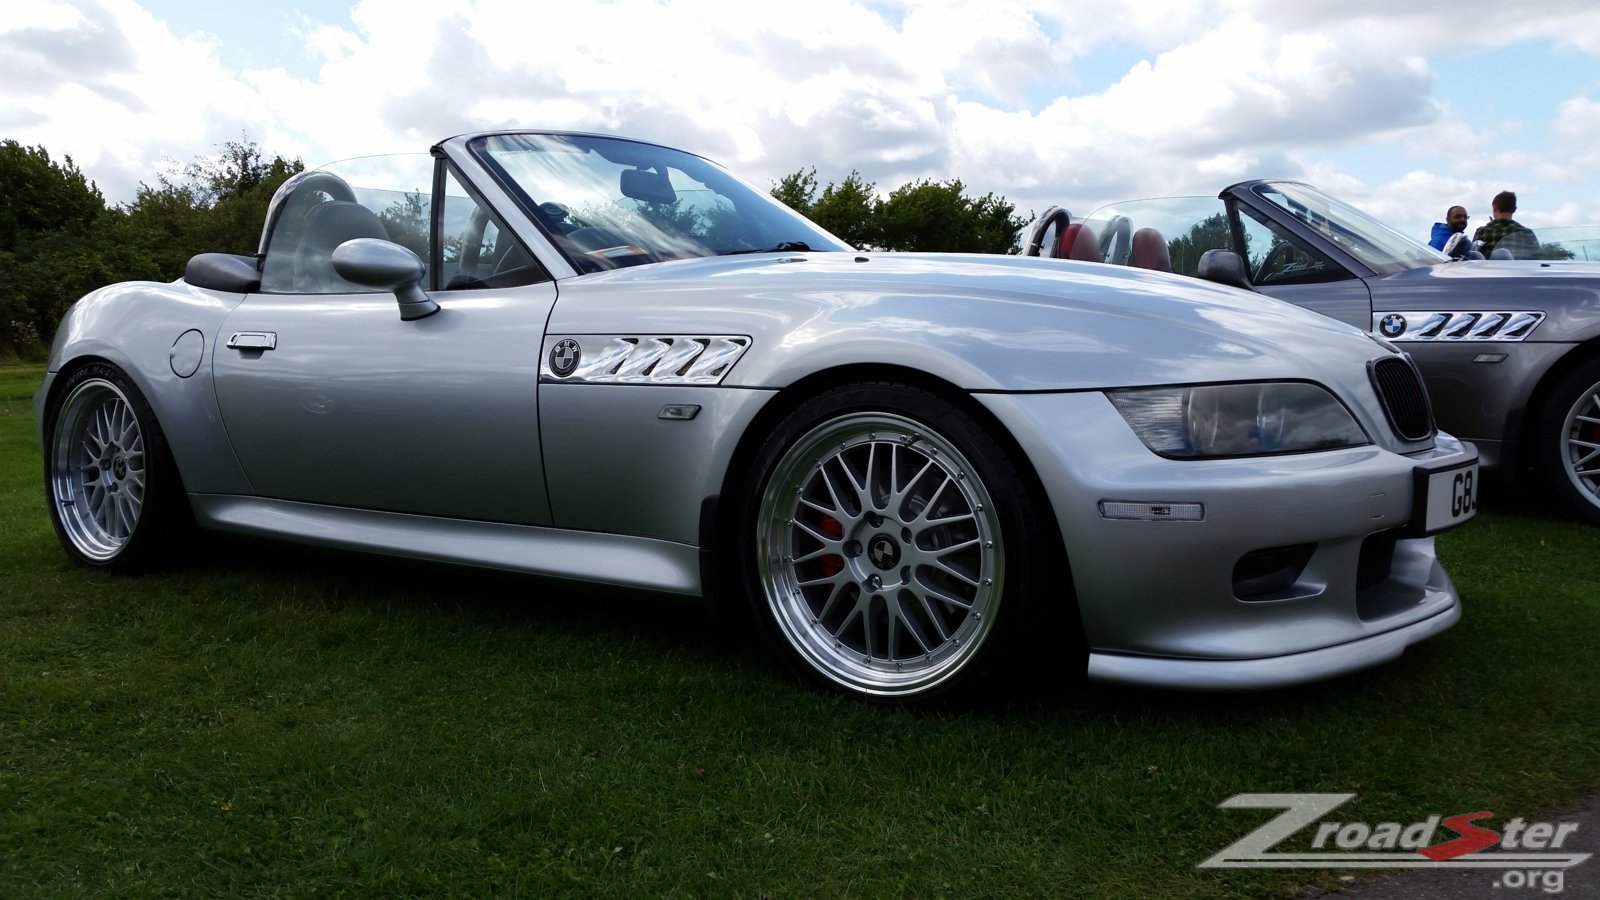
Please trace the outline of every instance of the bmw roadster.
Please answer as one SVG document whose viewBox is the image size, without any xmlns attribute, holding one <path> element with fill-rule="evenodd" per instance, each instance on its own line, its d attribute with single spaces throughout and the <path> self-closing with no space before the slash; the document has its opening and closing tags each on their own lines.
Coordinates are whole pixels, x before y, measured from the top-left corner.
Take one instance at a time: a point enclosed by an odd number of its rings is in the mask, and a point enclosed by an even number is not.
<svg viewBox="0 0 1600 900">
<path fill-rule="evenodd" d="M 1580 517 L 1600 525 L 1600 267 L 1586 259 L 1581 234 L 1571 235 L 1571 248 L 1552 242 L 1555 259 L 1452 258 L 1305 184 L 1251 180 L 1228 187 L 1219 196 L 1165 198 L 1113 203 L 1072 224 L 1058 208 L 1037 220 L 1029 235 L 1030 254 L 1151 268 L 1216 279 L 1300 305 L 1373 332 L 1407 349 L 1422 371 L 1440 425 L 1480 448 L 1485 466 L 1533 480 Z M 1202 273 L 1202 259 L 1210 249 L 1237 256 L 1237 270 L 1215 264 Z"/>
<path fill-rule="evenodd" d="M 746 608 L 777 655 L 812 682 L 882 703 L 999 695 L 1010 679 L 1094 679 L 1193 688 L 1259 688 L 1326 677 L 1382 662 L 1459 619 L 1459 599 L 1430 537 L 1474 515 L 1477 450 L 1435 429 L 1421 380 L 1406 355 L 1361 330 L 1256 294 L 1169 275 L 1021 258 L 860 253 L 704 158 L 647 143 L 585 134 L 516 132 L 454 136 L 424 155 L 359 159 L 296 175 L 271 201 L 257 256 L 198 254 L 179 282 L 110 285 L 78 301 L 61 324 L 36 402 L 50 515 L 66 552 L 83 565 L 132 570 L 182 552 L 188 526 L 698 598 L 720 611 Z"/>
</svg>

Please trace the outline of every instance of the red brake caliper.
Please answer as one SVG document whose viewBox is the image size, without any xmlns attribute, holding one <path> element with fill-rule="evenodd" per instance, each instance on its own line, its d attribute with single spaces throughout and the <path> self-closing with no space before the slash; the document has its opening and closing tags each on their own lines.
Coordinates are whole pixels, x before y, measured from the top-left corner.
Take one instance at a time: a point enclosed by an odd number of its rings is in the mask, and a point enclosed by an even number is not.
<svg viewBox="0 0 1600 900">
<path fill-rule="evenodd" d="M 820 558 L 819 562 L 824 577 L 830 578 L 837 574 L 844 567 L 844 561 L 842 557 L 836 554 L 830 554 Z M 831 539 L 837 539 L 842 537 L 843 531 L 842 524 L 832 517 L 825 515 L 820 520 L 820 531 Z"/>
</svg>

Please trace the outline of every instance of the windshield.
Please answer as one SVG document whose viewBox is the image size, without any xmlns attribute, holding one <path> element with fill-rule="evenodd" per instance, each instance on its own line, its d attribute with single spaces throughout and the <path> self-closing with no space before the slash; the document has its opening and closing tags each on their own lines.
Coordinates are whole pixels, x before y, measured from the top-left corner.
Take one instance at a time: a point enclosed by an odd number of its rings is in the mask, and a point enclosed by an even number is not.
<svg viewBox="0 0 1600 900">
<path fill-rule="evenodd" d="M 1448 260 L 1442 253 L 1382 223 L 1356 208 L 1326 195 L 1304 184 L 1292 183 L 1263 183 L 1251 187 L 1252 193 L 1274 204 L 1322 235 L 1377 274 L 1389 274 L 1407 269 L 1433 265 Z"/>
<path fill-rule="evenodd" d="M 619 139 L 582 135 L 515 134 L 486 136 L 472 141 L 471 150 L 499 175 L 580 272 L 673 259 L 776 250 L 846 251 L 853 249 L 768 195 L 749 186 L 706 159 L 663 147 Z"/>
<path fill-rule="evenodd" d="M 1581 261 L 1600 261 L 1600 225 L 1549 226 L 1537 230 L 1538 239 L 1541 243 L 1539 259 L 1571 259 Z"/>
</svg>

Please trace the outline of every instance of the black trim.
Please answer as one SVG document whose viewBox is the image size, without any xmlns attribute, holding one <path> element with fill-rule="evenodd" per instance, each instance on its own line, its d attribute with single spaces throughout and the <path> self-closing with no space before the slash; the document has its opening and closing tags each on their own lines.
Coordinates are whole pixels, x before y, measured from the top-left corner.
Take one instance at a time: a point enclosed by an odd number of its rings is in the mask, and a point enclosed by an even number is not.
<svg viewBox="0 0 1600 900">
<path fill-rule="evenodd" d="M 256 256 L 220 253 L 202 253 L 191 257 L 186 266 L 184 280 L 187 284 L 196 287 L 233 293 L 257 293 L 261 285 Z"/>
<path fill-rule="evenodd" d="M 445 195 L 445 169 L 446 161 L 443 157 L 435 156 L 434 169 L 431 188 L 429 256 L 427 277 L 430 291 L 437 291 L 441 289 L 440 274 L 443 270 L 442 236 Z"/>
<path fill-rule="evenodd" d="M 1397 436 L 1409 443 L 1423 443 L 1432 439 L 1437 432 L 1429 397 L 1420 373 L 1409 355 L 1380 357 L 1368 362 L 1369 379 L 1391 426 Z"/>
</svg>

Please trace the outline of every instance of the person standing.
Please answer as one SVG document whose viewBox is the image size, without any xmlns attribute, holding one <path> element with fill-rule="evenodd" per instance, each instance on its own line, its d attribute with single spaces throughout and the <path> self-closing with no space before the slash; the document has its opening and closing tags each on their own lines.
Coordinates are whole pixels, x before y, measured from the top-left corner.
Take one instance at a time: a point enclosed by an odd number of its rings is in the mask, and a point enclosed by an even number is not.
<svg viewBox="0 0 1600 900">
<path fill-rule="evenodd" d="M 1482 243 L 1481 252 L 1488 257 L 1497 249 L 1505 249 L 1513 258 L 1524 259 L 1536 258 L 1540 246 L 1533 231 L 1516 222 L 1512 217 L 1518 207 L 1515 192 L 1501 191 L 1492 200 L 1492 220 L 1475 231 L 1474 240 Z"/>
<path fill-rule="evenodd" d="M 1437 250 L 1443 250 L 1446 242 L 1453 234 L 1464 232 L 1467 226 L 1469 217 L 1466 209 L 1462 206 L 1456 205 L 1448 209 L 1444 222 L 1437 222 L 1433 224 L 1429 245 Z"/>
</svg>

